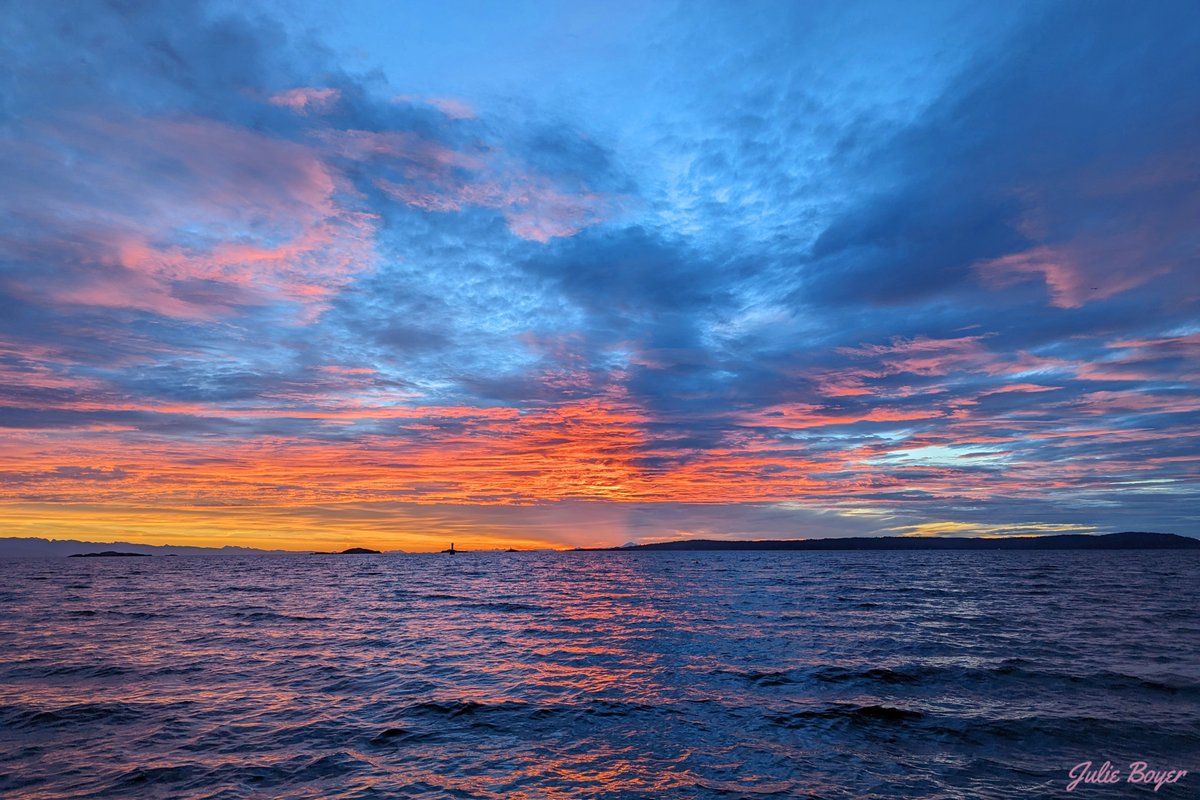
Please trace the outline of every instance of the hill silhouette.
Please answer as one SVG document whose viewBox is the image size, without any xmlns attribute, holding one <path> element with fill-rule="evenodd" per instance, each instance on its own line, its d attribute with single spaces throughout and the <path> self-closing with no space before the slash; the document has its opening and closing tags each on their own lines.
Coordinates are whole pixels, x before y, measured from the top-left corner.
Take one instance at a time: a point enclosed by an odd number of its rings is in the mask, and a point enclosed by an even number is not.
<svg viewBox="0 0 1200 800">
<path fill-rule="evenodd" d="M 879 550 L 902 551 L 935 550 L 1071 550 L 1166 549 L 1189 550 L 1200 549 L 1200 539 L 1165 533 L 1139 532 L 1123 532 L 1103 535 L 1068 534 L 1040 536 L 974 538 L 966 537 L 869 537 L 781 540 L 688 540 L 606 548 L 590 548 L 596 550 L 623 552 L 656 551 L 782 551 Z"/>
</svg>

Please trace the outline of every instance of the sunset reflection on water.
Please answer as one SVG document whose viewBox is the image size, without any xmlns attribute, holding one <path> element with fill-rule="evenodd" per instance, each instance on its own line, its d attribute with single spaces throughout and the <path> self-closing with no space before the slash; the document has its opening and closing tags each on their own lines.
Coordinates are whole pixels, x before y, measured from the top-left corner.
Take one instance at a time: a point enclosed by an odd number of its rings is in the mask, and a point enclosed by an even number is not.
<svg viewBox="0 0 1200 800">
<path fill-rule="evenodd" d="M 6 797 L 295 797 L 299 798 L 876 797 L 973 793 L 1023 798 L 1056 788 L 1078 755 L 1104 747 L 1169 764 L 1195 755 L 1196 705 L 1178 699 L 1200 697 L 1197 560 L 1188 554 L 1052 553 L 469 553 L 452 558 L 434 555 L 225 557 L 6 561 L 0 632 L 0 789 Z M 1108 566 L 1119 558 L 1132 590 L 1118 595 L 1068 576 Z M 1094 631 L 1115 613 L 1130 621 L 1097 644 Z"/>
</svg>

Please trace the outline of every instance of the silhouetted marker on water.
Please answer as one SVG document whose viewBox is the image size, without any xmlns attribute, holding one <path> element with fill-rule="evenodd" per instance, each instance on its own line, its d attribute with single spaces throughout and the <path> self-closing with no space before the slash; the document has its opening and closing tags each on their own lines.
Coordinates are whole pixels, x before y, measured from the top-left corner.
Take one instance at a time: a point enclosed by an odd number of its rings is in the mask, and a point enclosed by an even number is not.
<svg viewBox="0 0 1200 800">
<path fill-rule="evenodd" d="M 459 552 L 455 548 L 453 542 L 452 542 L 449 549 L 440 552 L 453 555 Z"/>
</svg>

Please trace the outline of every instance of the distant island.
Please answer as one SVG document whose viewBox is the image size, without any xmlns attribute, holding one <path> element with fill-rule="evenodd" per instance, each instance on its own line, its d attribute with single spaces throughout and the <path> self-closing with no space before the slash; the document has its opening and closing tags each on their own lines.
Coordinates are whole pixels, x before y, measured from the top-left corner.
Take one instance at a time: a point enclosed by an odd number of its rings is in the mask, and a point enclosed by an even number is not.
<svg viewBox="0 0 1200 800">
<path fill-rule="evenodd" d="M 382 554 L 381 551 L 359 547 L 353 547 L 340 551 L 318 551 L 311 553 L 314 555 L 355 555 L 378 554 Z"/>
<path fill-rule="evenodd" d="M 589 551 L 628 552 L 655 551 L 846 551 L 869 550 L 907 551 L 930 550 L 1090 550 L 1147 549 L 1200 550 L 1200 539 L 1164 533 L 1138 532 L 1124 532 L 1102 535 L 1069 534 L 980 538 L 958 537 L 869 537 L 781 540 L 687 540 L 607 548 L 580 548 Z"/>
<path fill-rule="evenodd" d="M 151 555 L 146 553 L 141 553 L 107 550 L 105 551 L 95 552 L 77 553 L 69 555 L 70 558 L 91 558 L 102 557 L 106 558 L 115 557 L 151 557 Z"/>
</svg>

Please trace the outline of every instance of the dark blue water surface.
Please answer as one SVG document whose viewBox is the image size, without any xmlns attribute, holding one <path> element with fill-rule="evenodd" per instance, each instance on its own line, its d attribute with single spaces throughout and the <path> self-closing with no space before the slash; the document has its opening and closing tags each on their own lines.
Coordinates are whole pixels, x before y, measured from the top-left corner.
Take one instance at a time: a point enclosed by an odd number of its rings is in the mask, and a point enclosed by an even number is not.
<svg viewBox="0 0 1200 800">
<path fill-rule="evenodd" d="M 0 795 L 6 798 L 368 798 L 1119 797 L 1200 797 L 1200 555 L 1174 552 L 586 553 L 13 560 L 0 565 Z M 1068 769 L 1085 760 L 1196 771 L 1159 791 L 1123 783 L 1066 790 Z"/>
</svg>

